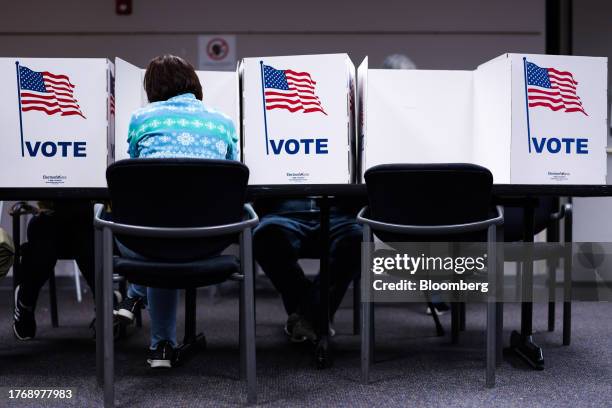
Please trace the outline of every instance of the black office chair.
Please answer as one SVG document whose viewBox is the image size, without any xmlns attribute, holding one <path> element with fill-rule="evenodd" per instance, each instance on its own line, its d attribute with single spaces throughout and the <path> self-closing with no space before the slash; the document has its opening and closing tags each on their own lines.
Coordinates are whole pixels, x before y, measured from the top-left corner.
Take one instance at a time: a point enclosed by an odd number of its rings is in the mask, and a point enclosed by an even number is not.
<svg viewBox="0 0 612 408">
<path fill-rule="evenodd" d="M 503 213 L 501 207 L 497 207 L 497 214 L 491 215 L 492 202 L 491 195 L 493 175 L 485 168 L 470 164 L 390 164 L 376 166 L 366 171 L 365 176 L 370 206 L 362 208 L 357 221 L 364 225 L 364 242 L 373 243 L 373 233 L 384 242 L 488 242 L 489 261 L 488 266 L 489 292 L 494 295 L 498 259 L 495 255 L 497 230 L 503 223 Z M 374 335 L 373 302 L 362 302 L 362 341 L 361 345 L 362 361 L 362 379 L 365 384 L 369 381 L 369 371 L 374 349 Z M 496 318 L 495 302 L 487 302 L 487 313 L 486 382 L 489 387 L 494 386 L 495 376 Z M 364 250 L 362 254 L 362 271 L 370 270 L 371 254 Z M 363 291 L 369 290 L 364 284 Z"/>
<path fill-rule="evenodd" d="M 113 271 L 125 276 L 130 282 L 150 287 L 186 289 L 185 339 L 178 351 L 178 360 L 182 361 L 188 353 L 206 345 L 203 334 L 196 335 L 196 288 L 217 284 L 232 279 L 241 281 L 240 320 L 241 379 L 246 375 L 249 403 L 256 402 L 255 351 L 255 328 L 251 231 L 258 222 L 258 217 L 245 201 L 249 172 L 247 167 L 238 162 L 217 160 L 179 159 L 132 159 L 117 162 L 109 167 L 106 174 L 113 212 L 105 214 L 101 205 L 97 205 L 94 223 L 96 230 L 96 287 L 99 294 L 96 298 L 99 303 L 96 308 L 99 336 L 97 340 L 97 374 L 99 383 L 103 380 L 105 406 L 114 406 L 114 393 L 111 280 Z M 148 259 L 138 260 L 112 254 L 114 236 L 130 249 Z M 221 251 L 237 240 L 240 239 L 240 260 L 231 255 L 221 255 Z"/>
</svg>

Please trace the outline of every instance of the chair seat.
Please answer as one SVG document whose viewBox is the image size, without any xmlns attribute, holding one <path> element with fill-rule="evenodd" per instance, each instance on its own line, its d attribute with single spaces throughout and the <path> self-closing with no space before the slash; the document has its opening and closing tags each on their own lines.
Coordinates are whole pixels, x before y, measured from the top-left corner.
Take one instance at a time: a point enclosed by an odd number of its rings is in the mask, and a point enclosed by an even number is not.
<svg viewBox="0 0 612 408">
<path fill-rule="evenodd" d="M 232 274 L 240 272 L 240 266 L 238 258 L 232 255 L 221 255 L 200 260 L 188 262 L 163 262 L 148 260 L 142 260 L 120 257 L 114 257 L 114 272 L 126 277 L 132 283 L 152 287 L 179 289 L 208 286 L 220 283 L 229 279 Z"/>
</svg>

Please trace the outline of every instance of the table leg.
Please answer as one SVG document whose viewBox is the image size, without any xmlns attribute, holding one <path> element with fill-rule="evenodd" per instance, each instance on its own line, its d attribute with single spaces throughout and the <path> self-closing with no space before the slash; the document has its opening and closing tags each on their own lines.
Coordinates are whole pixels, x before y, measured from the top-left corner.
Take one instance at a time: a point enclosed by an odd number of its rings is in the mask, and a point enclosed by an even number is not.
<svg viewBox="0 0 612 408">
<path fill-rule="evenodd" d="M 522 280 L 521 328 L 520 333 L 513 331 L 510 340 L 512 351 L 524 360 L 535 369 L 540 370 L 544 370 L 544 359 L 542 349 L 533 340 L 532 329 L 533 307 L 532 299 L 533 289 L 533 247 L 527 244 Z M 528 244 L 533 242 L 535 229 L 534 222 L 534 213 L 536 203 L 529 201 L 524 208 L 524 223 L 523 228 L 524 242 Z"/>
<path fill-rule="evenodd" d="M 503 311 L 504 307 L 504 295 L 505 275 L 504 270 L 505 266 L 504 259 L 505 254 L 504 251 L 504 245 L 497 245 L 497 260 L 496 271 L 497 275 L 496 280 L 497 285 L 496 288 L 497 293 L 496 314 L 496 365 L 501 365 L 503 358 L 503 321 L 504 315 Z M 503 224 L 497 227 L 496 235 L 498 243 L 504 243 L 504 229 Z"/>
<path fill-rule="evenodd" d="M 319 328 L 319 340 L 315 350 L 315 360 L 317 368 L 326 368 L 332 365 L 331 346 L 329 336 L 329 323 L 330 319 L 329 302 L 330 273 L 329 268 L 329 226 L 330 216 L 329 212 L 330 208 L 329 197 L 323 196 L 317 200 L 320 213 L 320 305 Z"/>
<path fill-rule="evenodd" d="M 95 313 L 96 359 L 96 374 L 97 384 L 102 387 L 104 383 L 104 361 L 103 338 L 103 323 L 104 317 L 103 294 L 103 279 L 102 236 L 102 231 L 95 228 L 94 233 L 95 282 L 94 287 Z"/>
<path fill-rule="evenodd" d="M 552 332 L 555 331 L 556 299 L 555 300 L 556 292 L 556 272 L 560 263 L 555 259 L 547 259 L 548 281 L 549 296 L 548 307 L 548 331 Z M 559 231 L 559 220 L 552 220 L 548 226 L 546 232 L 546 241 L 550 243 L 553 242 L 557 243 L 560 242 Z M 556 207 L 559 208 L 559 199 L 556 199 Z"/>
<path fill-rule="evenodd" d="M 573 239 L 573 211 L 570 206 L 566 211 L 564 234 L 564 240 L 566 247 L 566 254 L 564 258 L 564 292 L 563 315 L 563 345 L 567 346 L 570 345 L 571 339 L 571 310 L 572 288 L 572 258 L 571 243 Z"/>
</svg>

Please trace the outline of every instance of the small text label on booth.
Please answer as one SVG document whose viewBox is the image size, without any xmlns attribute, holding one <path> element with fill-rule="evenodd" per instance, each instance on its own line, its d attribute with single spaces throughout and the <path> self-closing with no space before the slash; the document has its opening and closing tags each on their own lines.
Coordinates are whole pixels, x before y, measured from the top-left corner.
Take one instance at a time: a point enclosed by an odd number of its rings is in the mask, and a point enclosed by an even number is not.
<svg viewBox="0 0 612 408">
<path fill-rule="evenodd" d="M 30 157 L 37 157 L 39 154 L 45 157 L 53 157 L 57 156 L 64 157 L 86 157 L 86 142 L 49 142 L 51 141 L 43 142 L 38 141 L 33 143 L 26 141 L 25 143 L 27 151 Z"/>
<path fill-rule="evenodd" d="M 569 154 L 573 153 L 580 154 L 588 154 L 588 138 L 548 138 L 544 137 L 542 138 L 532 137 L 532 142 L 536 153 L 541 154 L 545 150 L 552 154 L 563 153 Z"/>
<path fill-rule="evenodd" d="M 304 154 L 328 154 L 328 139 L 279 139 L 278 141 L 270 140 L 272 151 L 275 155 L 281 154 L 283 150 L 288 154 L 293 155 L 303 151 Z"/>
</svg>

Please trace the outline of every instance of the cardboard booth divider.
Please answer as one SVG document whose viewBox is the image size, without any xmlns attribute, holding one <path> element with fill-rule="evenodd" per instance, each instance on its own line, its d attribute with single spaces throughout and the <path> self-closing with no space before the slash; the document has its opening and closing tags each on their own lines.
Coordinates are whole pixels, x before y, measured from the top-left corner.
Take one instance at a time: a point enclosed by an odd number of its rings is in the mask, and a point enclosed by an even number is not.
<svg viewBox="0 0 612 408">
<path fill-rule="evenodd" d="M 242 161 L 251 169 L 250 184 L 343 184 L 359 181 L 365 169 L 384 163 L 471 162 L 490 168 L 497 184 L 606 184 L 607 95 L 607 58 L 521 54 L 505 54 L 468 71 L 396 70 L 369 69 L 367 56 L 356 72 L 347 54 L 244 58 L 235 72 L 197 71 L 203 86 L 204 104 L 233 118 L 240 140 Z M 4 104 L 0 110 L 5 136 L 0 155 L 0 188 L 105 188 L 105 168 L 113 161 L 128 157 L 127 134 L 132 112 L 148 103 L 143 87 L 144 69 L 117 58 L 114 64 L 106 59 L 30 58 L 0 58 L 0 97 Z M 356 125 L 355 102 L 358 106 L 359 119 Z"/>
<path fill-rule="evenodd" d="M 128 132 L 131 116 L 134 111 L 146 105 L 148 101 L 143 85 L 145 70 L 116 57 L 115 64 L 117 75 L 116 86 L 117 112 L 115 123 L 116 132 L 114 154 L 115 160 L 119 160 L 129 158 L 128 149 Z M 240 140 L 240 119 L 239 86 L 238 71 L 196 71 L 203 89 L 203 102 L 207 107 L 223 113 L 231 118 L 236 128 L 237 134 Z"/>
<path fill-rule="evenodd" d="M 360 105 L 360 127 L 361 175 L 368 168 L 380 163 L 403 163 L 468 162 L 482 165 L 491 169 L 496 184 L 605 184 L 606 174 L 607 100 L 607 59 L 593 57 L 505 54 L 480 66 L 474 71 L 381 70 L 369 70 L 367 57 L 358 69 Z"/>
<path fill-rule="evenodd" d="M 505 54 L 478 67 L 475 72 L 476 97 L 475 114 L 477 144 L 482 150 L 479 159 L 480 163 L 494 170 L 498 175 L 496 182 L 518 184 L 605 184 L 607 169 L 606 161 L 607 129 L 607 58 L 595 57 L 520 54 Z"/>
<path fill-rule="evenodd" d="M 251 169 L 250 184 L 346 184 L 353 180 L 353 164 L 355 117 L 355 68 L 347 54 L 315 55 L 248 58 L 242 60 L 240 67 L 242 85 L 243 143 L 243 161 Z"/>
<path fill-rule="evenodd" d="M 114 64 L 106 59 L 94 58 L 0 58 L 0 98 L 2 105 L 0 116 L 4 135 L 0 158 L 2 169 L 0 173 L 0 188 L 106 188 L 105 170 L 112 156 L 109 146 L 112 141 L 114 114 L 113 94 Z"/>
<path fill-rule="evenodd" d="M 474 144 L 472 136 L 472 103 L 473 95 L 471 71 L 398 70 L 368 69 L 367 57 L 358 69 L 359 87 L 361 97 L 360 108 L 360 136 L 363 171 L 378 164 L 393 163 L 429 163 L 474 162 Z"/>
</svg>

